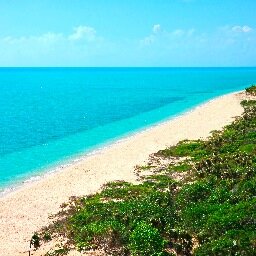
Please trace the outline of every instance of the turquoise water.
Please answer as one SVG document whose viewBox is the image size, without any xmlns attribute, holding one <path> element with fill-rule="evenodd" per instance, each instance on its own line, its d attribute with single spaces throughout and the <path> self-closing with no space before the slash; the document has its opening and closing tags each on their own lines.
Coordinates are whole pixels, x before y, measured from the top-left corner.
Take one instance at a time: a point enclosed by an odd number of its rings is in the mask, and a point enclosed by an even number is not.
<svg viewBox="0 0 256 256">
<path fill-rule="evenodd" d="M 247 86 L 256 82 L 256 68 L 0 68 L 0 188 L 5 188 L 19 182 L 81 154 L 86 153 L 104 144 L 128 134 L 181 113 L 196 105 L 219 95 L 243 89 Z"/>
</svg>

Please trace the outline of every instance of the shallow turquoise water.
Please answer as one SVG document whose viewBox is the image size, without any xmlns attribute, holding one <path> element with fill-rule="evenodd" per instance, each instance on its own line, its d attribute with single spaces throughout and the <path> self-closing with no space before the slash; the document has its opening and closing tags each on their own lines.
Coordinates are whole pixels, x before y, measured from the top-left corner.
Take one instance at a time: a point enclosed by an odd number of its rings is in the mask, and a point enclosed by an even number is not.
<svg viewBox="0 0 256 256">
<path fill-rule="evenodd" d="M 0 68 L 0 188 L 7 187 L 39 173 L 48 168 L 68 160 L 75 156 L 92 150 L 106 143 L 180 113 L 213 97 L 242 89 L 251 84 L 256 82 L 256 68 Z"/>
</svg>

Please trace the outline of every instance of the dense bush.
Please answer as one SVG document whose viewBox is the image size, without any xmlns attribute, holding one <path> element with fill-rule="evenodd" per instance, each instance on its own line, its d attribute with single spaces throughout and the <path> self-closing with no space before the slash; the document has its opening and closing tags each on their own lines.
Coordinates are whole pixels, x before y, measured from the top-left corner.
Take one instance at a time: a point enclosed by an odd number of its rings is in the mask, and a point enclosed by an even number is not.
<svg viewBox="0 0 256 256">
<path fill-rule="evenodd" d="M 166 242 L 161 235 L 159 231 L 150 224 L 147 223 L 143 221 L 136 224 L 136 225 L 130 236 L 130 242 L 129 246 L 131 253 L 131 255 L 138 256 L 150 255 L 155 256 L 159 256 L 164 255 L 163 250 L 165 246 Z"/>
<path fill-rule="evenodd" d="M 245 89 L 246 93 L 250 95 L 256 96 L 256 85 L 253 85 Z"/>
</svg>

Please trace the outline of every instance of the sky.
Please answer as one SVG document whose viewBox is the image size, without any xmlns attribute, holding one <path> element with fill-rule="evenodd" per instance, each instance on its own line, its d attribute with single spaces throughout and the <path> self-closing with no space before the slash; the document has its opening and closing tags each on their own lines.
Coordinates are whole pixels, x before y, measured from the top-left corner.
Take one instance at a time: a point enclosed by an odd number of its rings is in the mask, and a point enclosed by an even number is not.
<svg viewBox="0 0 256 256">
<path fill-rule="evenodd" d="M 256 0 L 250 0 L 98 0 L 0 0 L 0 67 L 7 67 L 11 66 L 20 67 L 48 66 L 119 67 L 125 66 L 139 67 L 166 67 L 256 66 Z"/>
</svg>

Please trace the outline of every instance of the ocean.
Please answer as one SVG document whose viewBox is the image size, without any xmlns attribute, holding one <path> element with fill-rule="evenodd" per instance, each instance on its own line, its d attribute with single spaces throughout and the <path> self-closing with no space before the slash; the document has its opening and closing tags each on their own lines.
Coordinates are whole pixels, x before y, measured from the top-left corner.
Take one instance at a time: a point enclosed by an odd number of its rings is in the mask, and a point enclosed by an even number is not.
<svg viewBox="0 0 256 256">
<path fill-rule="evenodd" d="M 214 97 L 243 89 L 256 82 L 256 68 L 0 68 L 0 190 L 17 185 L 34 176 L 40 175 L 59 166 L 119 139 L 180 114 Z"/>
</svg>

